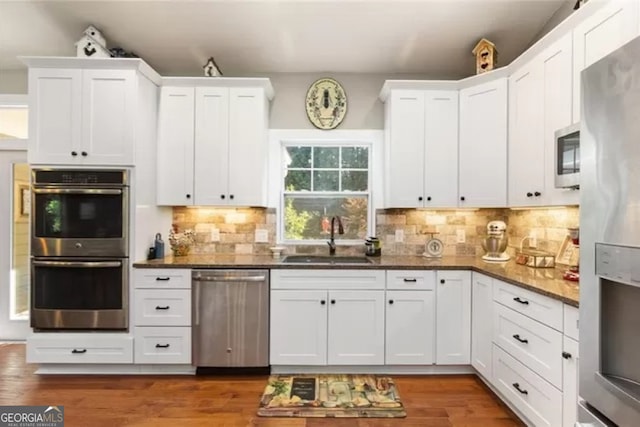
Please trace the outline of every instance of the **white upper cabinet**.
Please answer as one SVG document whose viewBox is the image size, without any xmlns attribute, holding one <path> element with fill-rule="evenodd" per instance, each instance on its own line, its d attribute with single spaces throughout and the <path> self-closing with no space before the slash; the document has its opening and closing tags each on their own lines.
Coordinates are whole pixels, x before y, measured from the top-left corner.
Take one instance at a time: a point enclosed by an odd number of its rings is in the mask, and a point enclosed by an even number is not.
<svg viewBox="0 0 640 427">
<path fill-rule="evenodd" d="M 246 86 L 238 86 L 238 79 L 231 79 L 227 87 L 223 79 L 208 85 L 200 79 L 169 79 L 168 83 L 176 86 L 163 86 L 161 93 L 159 124 L 158 187 L 157 201 L 159 205 L 238 206 L 266 206 L 267 147 L 269 100 L 272 95 L 271 85 L 267 79 L 241 79 Z"/>
<path fill-rule="evenodd" d="M 508 154 L 509 186 L 508 190 L 509 198 L 509 206 L 529 206 L 539 204 L 544 190 L 544 153 L 542 121 L 542 104 L 543 100 L 541 90 L 543 86 L 542 71 L 538 60 L 534 59 L 512 74 L 509 79 L 509 137 Z"/>
<path fill-rule="evenodd" d="M 577 25 L 573 32 L 573 117 L 575 122 L 579 121 L 581 113 L 580 95 L 581 91 L 580 72 L 589 66 L 618 48 L 638 35 L 639 23 L 639 2 L 635 0 L 611 0 L 607 5 Z"/>
<path fill-rule="evenodd" d="M 73 59 L 41 58 L 33 62 L 25 61 L 30 65 L 29 74 L 30 144 L 28 155 L 31 164 L 100 165 L 134 165 L 136 118 L 139 106 L 144 104 L 138 94 L 138 72 L 134 69 L 113 69 L 113 64 L 107 69 L 96 68 L 97 61 L 90 68 L 82 69 L 90 62 Z M 57 68 L 51 64 L 67 65 L 75 68 Z"/>
<path fill-rule="evenodd" d="M 460 90 L 459 190 L 459 207 L 503 207 L 507 205 L 507 78 L 498 79 Z"/>
<path fill-rule="evenodd" d="M 572 124 L 572 39 L 570 33 L 552 44 L 532 60 L 522 66 L 511 75 L 509 84 L 509 206 L 540 206 L 578 204 L 578 194 L 575 190 L 555 188 L 555 131 Z"/>
<path fill-rule="evenodd" d="M 386 154 L 385 207 L 457 207 L 458 117 L 458 90 L 426 90 L 392 89 L 386 101 L 386 133 L 387 137 Z"/>
</svg>

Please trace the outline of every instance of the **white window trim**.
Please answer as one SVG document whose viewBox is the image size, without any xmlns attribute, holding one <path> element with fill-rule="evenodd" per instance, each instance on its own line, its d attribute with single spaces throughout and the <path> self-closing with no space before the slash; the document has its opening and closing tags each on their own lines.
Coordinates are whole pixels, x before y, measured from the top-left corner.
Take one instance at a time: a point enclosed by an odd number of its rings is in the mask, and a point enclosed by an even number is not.
<svg viewBox="0 0 640 427">
<path fill-rule="evenodd" d="M 331 131 L 311 130 L 287 130 L 271 129 L 270 134 L 270 165 L 269 206 L 277 209 L 277 244 L 300 245 L 323 245 L 328 240 L 285 240 L 283 219 L 284 199 L 283 183 L 284 179 L 284 168 L 282 156 L 284 145 L 342 146 L 344 143 L 369 147 L 369 164 L 368 168 L 369 182 L 368 192 L 354 192 L 354 194 L 368 194 L 369 211 L 368 216 L 368 235 L 375 235 L 375 211 L 384 204 L 381 198 L 382 192 L 382 143 L 384 135 L 382 130 L 335 130 Z M 349 245 L 360 244 L 363 240 L 336 240 L 337 245 Z M 326 193 L 327 197 L 333 194 L 343 196 L 349 193 Z"/>
</svg>

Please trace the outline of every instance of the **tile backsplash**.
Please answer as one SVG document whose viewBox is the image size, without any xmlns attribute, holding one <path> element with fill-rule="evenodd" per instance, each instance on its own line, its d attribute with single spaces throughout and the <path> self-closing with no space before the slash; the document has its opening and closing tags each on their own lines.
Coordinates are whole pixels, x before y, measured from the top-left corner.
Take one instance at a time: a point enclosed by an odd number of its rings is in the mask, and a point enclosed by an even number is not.
<svg viewBox="0 0 640 427">
<path fill-rule="evenodd" d="M 510 252 L 514 252 L 522 240 L 533 232 L 537 239 L 537 248 L 556 254 L 566 235 L 568 227 L 577 227 L 579 218 L 579 207 L 520 210 L 502 209 L 446 210 L 390 209 L 376 211 L 376 235 L 382 240 L 383 254 L 394 255 L 415 255 L 424 253 L 424 245 L 432 233 L 444 243 L 444 255 L 471 256 L 482 255 L 481 239 L 486 233 L 486 226 L 489 221 L 500 220 L 507 222 Z M 276 244 L 276 210 L 272 208 L 198 208 L 176 207 L 173 211 L 173 222 L 180 230 L 193 229 L 196 233 L 196 242 L 192 249 L 192 254 L 270 254 L 269 248 Z M 288 245 L 284 253 L 323 254 L 328 252 L 326 244 L 316 245 Z M 342 254 L 356 254 L 364 252 L 364 244 L 349 247 L 339 246 L 337 251 Z M 256 243 L 256 230 L 264 230 L 269 238 L 267 243 Z M 402 230 L 404 238 L 402 243 L 395 243 L 396 230 Z M 464 231 L 464 242 L 459 242 L 459 236 Z"/>
</svg>

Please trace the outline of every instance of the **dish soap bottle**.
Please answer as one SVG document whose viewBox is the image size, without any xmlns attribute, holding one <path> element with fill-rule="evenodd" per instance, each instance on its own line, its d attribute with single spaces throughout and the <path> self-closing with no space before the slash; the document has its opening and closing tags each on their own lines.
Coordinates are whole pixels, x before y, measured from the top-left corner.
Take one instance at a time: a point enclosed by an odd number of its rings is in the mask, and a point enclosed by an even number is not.
<svg viewBox="0 0 640 427">
<path fill-rule="evenodd" d="M 155 257 L 156 259 L 160 259 L 164 258 L 164 243 L 162 239 L 161 238 L 161 234 L 157 233 L 155 237 L 155 241 L 154 245 L 155 251 Z"/>
</svg>

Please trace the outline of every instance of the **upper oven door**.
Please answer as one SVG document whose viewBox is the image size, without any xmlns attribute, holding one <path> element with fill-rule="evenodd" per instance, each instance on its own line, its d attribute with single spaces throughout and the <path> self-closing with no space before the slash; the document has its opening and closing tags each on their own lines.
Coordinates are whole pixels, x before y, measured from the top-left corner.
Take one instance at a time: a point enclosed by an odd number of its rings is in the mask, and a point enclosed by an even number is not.
<svg viewBox="0 0 640 427">
<path fill-rule="evenodd" d="M 34 185 L 32 203 L 32 238 L 31 251 L 33 256 L 99 256 L 128 257 L 128 187 L 123 186 L 108 188 L 102 187 L 94 188 L 67 186 Z"/>
</svg>

